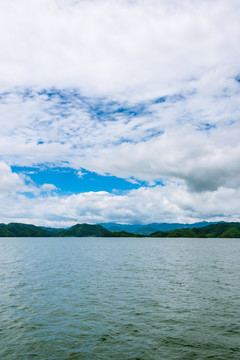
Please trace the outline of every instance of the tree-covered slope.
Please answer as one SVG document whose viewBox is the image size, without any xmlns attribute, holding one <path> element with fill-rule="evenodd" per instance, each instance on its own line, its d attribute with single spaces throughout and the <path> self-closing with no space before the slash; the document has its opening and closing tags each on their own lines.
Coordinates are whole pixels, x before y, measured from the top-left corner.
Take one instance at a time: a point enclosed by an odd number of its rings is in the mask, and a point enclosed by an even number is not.
<svg viewBox="0 0 240 360">
<path fill-rule="evenodd" d="M 118 231 L 116 232 L 111 232 L 108 234 L 104 236 L 106 237 L 135 237 L 139 236 L 125 231 Z"/>
<path fill-rule="evenodd" d="M 186 228 L 182 229 L 178 229 L 167 231 L 158 231 L 150 235 L 152 237 L 171 237 L 200 238 L 220 238 L 218 237 L 225 238 L 232 237 L 236 238 L 240 238 L 240 223 L 225 223 L 221 222 L 213 225 L 209 225 L 204 227 L 189 229 Z"/>
<path fill-rule="evenodd" d="M 57 228 L 45 227 L 41 226 L 40 228 L 49 234 L 48 236 L 50 236 L 57 237 L 59 233 L 60 232 L 66 229 L 62 228 Z"/>
<path fill-rule="evenodd" d="M 0 237 L 48 237 L 49 233 L 40 227 L 35 226 L 30 224 L 12 223 L 8 224 L 0 224 Z"/>
<path fill-rule="evenodd" d="M 100 225 L 79 224 L 72 226 L 70 229 L 64 230 L 58 233 L 58 236 L 63 237 L 86 237 L 90 236 L 97 237 L 102 237 L 107 236 L 112 233 L 111 232 Z"/>
</svg>

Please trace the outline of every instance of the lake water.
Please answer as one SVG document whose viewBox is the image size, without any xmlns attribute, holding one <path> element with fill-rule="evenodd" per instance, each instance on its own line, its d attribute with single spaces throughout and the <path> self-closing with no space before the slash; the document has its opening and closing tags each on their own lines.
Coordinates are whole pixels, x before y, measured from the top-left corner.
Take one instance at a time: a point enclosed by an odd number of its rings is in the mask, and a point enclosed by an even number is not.
<svg viewBox="0 0 240 360">
<path fill-rule="evenodd" d="M 201 239 L 71 238 L 0 238 L 0 360 L 26 360 L 30 359 L 49 360 L 75 360 L 79 359 L 92 360 L 126 360 L 217 359 L 229 360 L 240 359 L 240 239 Z"/>
</svg>

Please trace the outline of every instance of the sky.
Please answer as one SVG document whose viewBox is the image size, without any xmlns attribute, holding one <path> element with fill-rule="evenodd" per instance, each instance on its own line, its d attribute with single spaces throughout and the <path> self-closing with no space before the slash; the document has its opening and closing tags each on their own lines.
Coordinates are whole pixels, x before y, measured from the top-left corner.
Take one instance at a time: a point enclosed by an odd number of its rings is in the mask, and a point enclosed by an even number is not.
<svg viewBox="0 0 240 360">
<path fill-rule="evenodd" d="M 9 0 L 0 0 L 0 200 L 0 223 L 20 222 L 46 226 L 65 227 L 78 223 L 110 223 L 143 224 L 158 222 L 240 221 L 240 4 L 238 0 Z"/>
</svg>

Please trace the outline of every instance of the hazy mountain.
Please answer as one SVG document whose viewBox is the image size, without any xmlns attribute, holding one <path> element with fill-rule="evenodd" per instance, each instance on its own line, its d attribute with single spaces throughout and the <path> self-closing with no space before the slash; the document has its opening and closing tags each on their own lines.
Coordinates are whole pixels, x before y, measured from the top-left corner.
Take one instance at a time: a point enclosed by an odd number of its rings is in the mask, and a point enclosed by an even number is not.
<svg viewBox="0 0 240 360">
<path fill-rule="evenodd" d="M 110 231 L 116 232 L 123 231 L 129 232 L 131 233 L 145 235 L 149 235 L 157 231 L 169 231 L 174 229 L 191 228 L 196 228 L 203 227 L 209 225 L 216 224 L 216 222 L 212 223 L 204 222 L 198 222 L 193 224 L 171 223 L 153 223 L 145 225 L 139 224 L 131 225 L 125 224 L 107 223 L 103 223 L 99 224 L 101 225 Z"/>
<path fill-rule="evenodd" d="M 57 237 L 60 232 L 67 229 L 62 228 L 57 228 L 45 227 L 41 226 L 40 228 L 46 232 L 50 235 L 54 237 Z"/>
</svg>

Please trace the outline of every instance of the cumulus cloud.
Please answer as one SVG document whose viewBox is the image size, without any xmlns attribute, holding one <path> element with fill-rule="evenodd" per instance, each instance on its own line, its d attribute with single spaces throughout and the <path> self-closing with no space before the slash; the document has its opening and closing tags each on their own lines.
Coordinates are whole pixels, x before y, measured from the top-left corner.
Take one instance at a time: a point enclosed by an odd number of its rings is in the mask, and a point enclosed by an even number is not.
<svg viewBox="0 0 240 360">
<path fill-rule="evenodd" d="M 96 223 L 103 222 L 133 223 L 174 222 L 190 223 L 201 220 L 216 221 L 222 220 L 231 221 L 238 220 L 239 212 L 240 190 L 228 189 L 220 188 L 215 191 L 202 194 L 196 193 L 189 193 L 184 184 L 170 183 L 167 185 L 148 188 L 141 188 L 137 190 L 133 190 L 121 195 L 111 194 L 107 192 L 91 192 L 62 197 L 56 196 L 51 196 L 32 199 L 22 195 L 2 201 L 2 208 L 4 212 L 3 221 L 8 222 L 13 220 L 17 221 L 34 223 L 40 225 L 65 227 L 70 226 L 78 222 Z"/>
<path fill-rule="evenodd" d="M 25 185 L 23 180 L 16 174 L 12 172 L 10 167 L 6 164 L 2 162 L 0 162 L 0 194 L 15 192 L 20 189 L 23 190 L 24 186 Z"/>
<path fill-rule="evenodd" d="M 3 162 L 0 162 L 0 193 L 1 201 L 4 205 L 4 201 L 8 202 L 8 199 L 15 199 L 17 195 L 23 196 L 27 193 L 35 197 L 39 195 L 41 192 L 50 194 L 53 191 L 58 189 L 52 184 L 44 184 L 39 186 L 32 181 L 29 177 L 24 174 L 17 174 L 12 171 L 10 166 Z M 5 214 L 0 214 L 3 215 Z"/>
<path fill-rule="evenodd" d="M 165 178 L 173 178 L 176 180 L 184 180 L 191 190 L 198 191 L 215 190 L 221 186 L 228 187 L 239 188 L 240 181 L 240 169 L 239 160 L 240 156 L 239 131 L 239 125 L 234 124 L 230 126 L 225 126 L 221 128 L 207 131 L 196 130 L 191 125 L 183 126 L 179 126 L 158 137 L 143 143 L 134 144 L 124 143 L 115 148 L 110 151 L 103 149 L 96 157 L 92 157 L 88 162 L 89 167 L 98 171 L 110 171 L 120 177 L 132 176 L 144 180 L 151 180 Z"/>
</svg>

